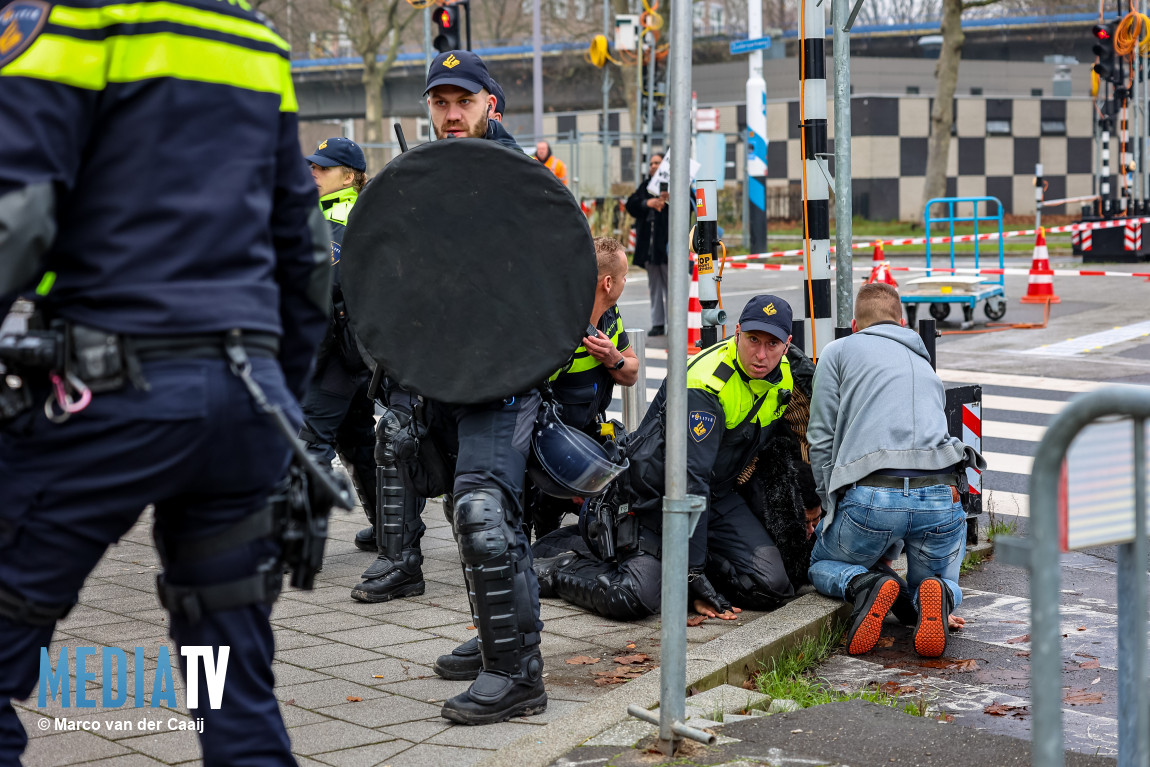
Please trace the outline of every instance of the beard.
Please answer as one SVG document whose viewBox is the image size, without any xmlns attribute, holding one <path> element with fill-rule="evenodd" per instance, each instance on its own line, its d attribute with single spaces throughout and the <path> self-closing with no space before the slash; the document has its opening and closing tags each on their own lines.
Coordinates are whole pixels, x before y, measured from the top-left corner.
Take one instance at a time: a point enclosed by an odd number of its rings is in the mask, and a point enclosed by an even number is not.
<svg viewBox="0 0 1150 767">
<path fill-rule="evenodd" d="M 458 121 L 452 123 L 435 126 L 436 139 L 453 138 L 448 135 L 448 130 L 461 130 L 465 133 L 463 137 L 474 138 L 485 138 L 487 133 L 489 119 L 487 115 L 480 115 L 473 124 L 467 125 L 465 123 Z"/>
</svg>

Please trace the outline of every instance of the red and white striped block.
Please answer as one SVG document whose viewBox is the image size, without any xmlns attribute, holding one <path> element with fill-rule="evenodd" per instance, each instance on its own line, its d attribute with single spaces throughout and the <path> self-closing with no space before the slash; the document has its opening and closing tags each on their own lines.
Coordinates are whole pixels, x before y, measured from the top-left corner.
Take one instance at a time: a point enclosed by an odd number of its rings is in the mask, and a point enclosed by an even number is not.
<svg viewBox="0 0 1150 767">
<path fill-rule="evenodd" d="M 1135 220 L 1130 220 L 1126 223 L 1124 235 L 1124 249 L 1127 251 L 1137 251 L 1141 249 L 1142 231 L 1142 224 Z"/>
<path fill-rule="evenodd" d="M 963 404 L 962 409 L 962 439 L 963 443 L 982 453 L 981 401 Z M 981 473 L 977 468 L 967 467 L 966 473 L 970 494 L 981 496 L 982 492 L 982 478 Z"/>
<path fill-rule="evenodd" d="M 1080 238 L 1081 236 L 1079 231 L 1075 230 L 1076 231 L 1071 232 L 1071 242 L 1073 247 L 1078 247 L 1080 244 Z"/>
<path fill-rule="evenodd" d="M 628 236 L 628 250 L 634 253 L 636 246 L 636 232 L 635 228 L 630 228 Z"/>
<path fill-rule="evenodd" d="M 1088 229 L 1078 232 L 1080 240 L 1080 248 L 1083 252 L 1092 251 L 1092 231 Z"/>
</svg>

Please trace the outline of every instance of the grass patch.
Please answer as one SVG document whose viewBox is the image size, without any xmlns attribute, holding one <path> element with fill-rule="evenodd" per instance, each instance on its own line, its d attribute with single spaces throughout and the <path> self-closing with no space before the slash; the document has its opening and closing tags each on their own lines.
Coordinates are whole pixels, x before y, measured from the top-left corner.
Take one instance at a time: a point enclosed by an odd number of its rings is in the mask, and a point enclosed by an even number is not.
<svg viewBox="0 0 1150 767">
<path fill-rule="evenodd" d="M 1018 525 L 1017 521 L 1013 520 L 1008 521 L 998 514 L 998 506 L 997 499 L 989 503 L 987 509 L 987 518 L 988 524 L 986 532 L 987 539 L 993 541 L 996 536 L 1001 535 L 1005 535 L 1012 536 L 1017 534 L 1018 530 Z M 1017 503 L 1015 503 L 1016 509 L 1017 512 Z"/>
<path fill-rule="evenodd" d="M 960 566 L 960 575 L 966 575 L 982 566 L 987 560 L 981 552 L 968 552 Z"/>
<path fill-rule="evenodd" d="M 828 682 L 815 674 L 817 667 L 831 655 L 842 642 L 846 631 L 845 625 L 825 623 L 817 636 L 808 637 L 765 663 L 753 678 L 758 690 L 774 699 L 792 699 L 802 708 L 828 703 L 859 699 L 901 710 L 911 716 L 925 716 L 929 715 L 927 702 L 921 693 L 916 697 L 894 693 L 881 687 L 849 692 L 832 690 Z"/>
</svg>

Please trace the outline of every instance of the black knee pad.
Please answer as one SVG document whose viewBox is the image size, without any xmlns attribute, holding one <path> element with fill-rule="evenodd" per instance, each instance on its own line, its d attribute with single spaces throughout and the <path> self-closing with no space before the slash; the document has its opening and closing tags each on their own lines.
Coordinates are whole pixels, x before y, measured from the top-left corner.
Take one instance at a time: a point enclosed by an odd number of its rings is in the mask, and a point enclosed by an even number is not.
<svg viewBox="0 0 1150 767">
<path fill-rule="evenodd" d="M 516 535 L 508 523 L 501 491 L 490 488 L 478 488 L 467 491 L 455 498 L 453 527 L 463 564 L 481 564 L 507 553 Z"/>
</svg>

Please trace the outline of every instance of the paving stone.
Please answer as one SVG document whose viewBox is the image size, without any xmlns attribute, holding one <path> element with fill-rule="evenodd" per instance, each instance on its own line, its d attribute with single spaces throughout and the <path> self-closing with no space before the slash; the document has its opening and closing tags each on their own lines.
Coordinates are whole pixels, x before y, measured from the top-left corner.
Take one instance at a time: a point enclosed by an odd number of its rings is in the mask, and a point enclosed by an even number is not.
<svg viewBox="0 0 1150 767">
<path fill-rule="evenodd" d="M 418 720 L 388 725 L 380 729 L 397 737 L 414 743 L 418 743 L 426 741 L 448 728 L 455 726 L 437 715 L 432 719 Z"/>
<path fill-rule="evenodd" d="M 687 705 L 709 712 L 720 712 L 724 714 L 736 714 L 744 710 L 758 708 L 765 708 L 772 703 L 769 695 L 728 684 L 724 684 L 689 697 L 685 700 Z"/>
<path fill-rule="evenodd" d="M 590 654 L 594 657 L 605 657 L 606 653 L 602 652 L 603 648 L 585 639 L 571 638 L 546 631 L 546 626 L 542 637 L 540 647 L 541 652 L 549 664 L 554 663 L 556 659 L 560 662 L 571 656 L 582 654 Z"/>
<path fill-rule="evenodd" d="M 563 700 L 555 697 L 551 689 L 548 689 L 548 707 L 543 713 L 525 717 L 518 717 L 509 721 L 534 725 L 544 725 L 557 720 L 573 712 L 583 705 L 582 701 Z"/>
<path fill-rule="evenodd" d="M 386 694 L 373 688 L 338 679 L 331 679 L 314 682 L 275 688 L 275 696 L 282 701 L 294 701 L 294 705 L 311 710 L 318 710 L 325 707 L 345 703 L 348 696 L 362 697 L 366 700 L 383 696 Z"/>
<path fill-rule="evenodd" d="M 307 756 L 311 756 L 326 751 L 349 748 L 391 740 L 391 736 L 376 730 L 343 721 L 329 721 L 294 728 L 291 733 L 293 752 Z"/>
<path fill-rule="evenodd" d="M 111 623 L 125 622 L 125 617 L 117 613 L 81 604 L 76 606 L 65 619 L 57 624 L 57 630 L 62 630 L 69 633 L 80 628 Z"/>
<path fill-rule="evenodd" d="M 293 600 L 319 605 L 325 605 L 337 602 L 342 599 L 349 599 L 347 587 L 334 586 L 305 590 L 294 590 L 285 594 L 280 598 L 289 598 Z"/>
<path fill-rule="evenodd" d="M 388 684 L 424 678 L 439 678 L 430 667 L 386 656 L 366 663 L 356 663 L 325 667 L 321 672 L 326 675 L 374 687 L 381 687 Z"/>
<path fill-rule="evenodd" d="M 328 612 L 324 606 L 296 600 L 283 594 L 273 607 L 270 620 L 273 625 L 277 625 L 280 620 L 305 615 L 311 615 Z"/>
<path fill-rule="evenodd" d="M 469 683 L 465 681 L 451 681 L 442 679 L 436 676 L 429 678 L 401 682 L 380 686 L 381 689 L 393 694 L 421 701 L 443 701 L 466 690 Z"/>
<path fill-rule="evenodd" d="M 302 632 L 291 630 L 273 628 L 273 635 L 277 654 L 289 650 L 325 644 L 328 640 L 322 637 L 312 635 Z"/>
<path fill-rule="evenodd" d="M 452 625 L 466 626 L 471 624 L 471 612 L 462 612 L 440 608 L 428 607 L 420 610 L 410 611 L 394 617 L 389 621 L 413 629 L 427 629 L 433 627 Z"/>
<path fill-rule="evenodd" d="M 152 647 L 168 643 L 167 629 L 151 623 L 128 620 L 124 622 L 103 624 L 73 629 L 70 633 L 79 638 L 91 641 L 95 646 L 123 646 L 128 643 L 135 642 L 135 646 Z"/>
<path fill-rule="evenodd" d="M 536 727 L 517 720 L 482 726 L 480 737 L 476 738 L 475 728 L 463 725 L 451 727 L 427 741 L 431 744 L 475 748 L 483 748 L 498 749 L 523 736 L 537 731 Z"/>
<path fill-rule="evenodd" d="M 302 666 L 315 669 L 355 662 L 369 662 L 381 658 L 380 654 L 372 651 L 349 645 L 335 642 L 328 642 L 323 644 L 278 652 L 277 656 L 280 660 Z"/>
<path fill-rule="evenodd" d="M 582 746 L 612 746 L 631 747 L 641 739 L 658 734 L 658 729 L 655 725 L 637 720 L 627 720 L 620 723 L 584 742 Z"/>
<path fill-rule="evenodd" d="M 378 648 L 434 638 L 433 634 L 392 624 L 378 623 L 368 627 L 325 633 L 325 637 L 359 648 Z M 318 663 L 313 663 L 317 667 L 323 667 Z"/>
<path fill-rule="evenodd" d="M 290 733 L 291 728 L 323 722 L 329 720 L 329 718 L 304 708 L 295 705 L 291 705 L 281 702 L 280 707 L 281 716 Z"/>
<path fill-rule="evenodd" d="M 594 638 L 609 632 L 627 629 L 636 634 L 635 627 L 631 624 L 612 621 L 597 615 L 585 613 L 570 617 L 562 618 L 545 623 L 545 630 L 553 634 L 575 638 L 586 638 L 590 641 L 594 641 Z"/>
<path fill-rule="evenodd" d="M 386 729 L 388 725 L 425 719 L 438 718 L 442 706 L 403 697 L 387 695 L 352 704 L 343 701 L 338 705 L 317 709 L 317 713 L 369 727 Z"/>
<path fill-rule="evenodd" d="M 462 622 L 440 626 L 430 627 L 424 630 L 433 637 L 438 637 L 448 639 L 460 644 L 476 637 L 477 635 L 477 629 L 467 627 L 475 624 L 470 623 L 471 618 L 468 615 L 466 622 Z"/>
<path fill-rule="evenodd" d="M 380 625 L 380 621 L 373 617 L 333 611 L 328 610 L 322 613 L 305 615 L 288 618 L 277 618 L 275 622 L 279 627 L 298 630 L 308 634 L 323 635 L 337 631 L 358 629 L 364 627 Z"/>
<path fill-rule="evenodd" d="M 129 753 L 128 749 L 89 732 L 67 732 L 36 739 L 30 742 L 23 757 L 23 767 L 57 767 L 74 764 L 81 761 L 114 756 Z"/>
<path fill-rule="evenodd" d="M 770 714 L 791 712 L 799 710 L 801 707 L 796 701 L 787 699 L 774 699 L 767 710 Z"/>
<path fill-rule="evenodd" d="M 392 647 L 379 648 L 380 650 L 392 656 L 424 665 L 431 666 L 439 656 L 450 653 L 460 643 L 450 640 L 436 638 L 417 642 L 412 642 Z"/>
<path fill-rule="evenodd" d="M 389 767 L 442 767 L 447 764 L 453 767 L 467 767 L 492 752 L 475 748 L 467 749 L 426 744 L 419 744 L 393 757 L 388 760 Z"/>
<path fill-rule="evenodd" d="M 273 661 L 272 668 L 276 686 L 287 686 L 307 683 L 331 678 L 327 675 L 310 669 L 283 662 Z"/>
<path fill-rule="evenodd" d="M 87 761 L 72 766 L 75 767 L 162 767 L 165 763 L 154 760 L 150 757 L 136 753 L 128 753 L 97 761 Z"/>
<path fill-rule="evenodd" d="M 154 758 L 162 762 L 173 763 L 189 760 L 202 760 L 201 751 L 196 733 L 188 731 L 175 731 L 173 732 L 158 732 L 119 741 L 120 744 Z"/>
<path fill-rule="evenodd" d="M 393 756 L 412 747 L 413 743 L 403 740 L 392 740 L 377 744 L 326 752 L 314 756 L 324 764 L 334 767 L 375 767 L 383 764 Z"/>
</svg>

